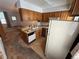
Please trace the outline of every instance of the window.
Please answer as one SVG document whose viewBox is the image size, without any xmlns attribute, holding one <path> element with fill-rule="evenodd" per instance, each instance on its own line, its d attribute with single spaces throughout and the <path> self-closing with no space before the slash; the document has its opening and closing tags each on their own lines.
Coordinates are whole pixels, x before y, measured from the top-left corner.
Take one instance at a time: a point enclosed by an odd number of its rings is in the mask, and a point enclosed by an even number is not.
<svg viewBox="0 0 79 59">
<path fill-rule="evenodd" d="M 4 14 L 4 12 L 0 12 L 0 20 L 2 24 L 7 24 Z"/>
<path fill-rule="evenodd" d="M 74 19 L 74 21 L 79 21 L 79 16 L 76 16 Z"/>
<path fill-rule="evenodd" d="M 15 21 L 16 19 L 16 17 L 14 16 L 12 16 L 12 20 Z"/>
</svg>

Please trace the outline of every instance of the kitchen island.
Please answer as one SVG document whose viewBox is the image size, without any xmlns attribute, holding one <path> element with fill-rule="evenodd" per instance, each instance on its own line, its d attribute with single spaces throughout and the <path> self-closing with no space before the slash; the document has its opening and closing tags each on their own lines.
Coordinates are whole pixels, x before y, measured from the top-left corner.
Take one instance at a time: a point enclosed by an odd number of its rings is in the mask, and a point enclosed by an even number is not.
<svg viewBox="0 0 79 59">
<path fill-rule="evenodd" d="M 42 28 L 38 27 L 30 27 L 32 28 L 26 27 L 22 27 L 18 30 L 20 31 L 20 35 L 24 42 L 27 42 L 25 43 L 29 44 L 35 41 L 36 39 L 41 37 Z"/>
</svg>

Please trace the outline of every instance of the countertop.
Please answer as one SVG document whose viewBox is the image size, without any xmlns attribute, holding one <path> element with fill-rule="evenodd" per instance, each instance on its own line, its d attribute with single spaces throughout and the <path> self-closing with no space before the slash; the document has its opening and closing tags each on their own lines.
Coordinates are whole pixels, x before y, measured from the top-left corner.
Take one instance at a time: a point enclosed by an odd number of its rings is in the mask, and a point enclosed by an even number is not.
<svg viewBox="0 0 79 59">
<path fill-rule="evenodd" d="M 38 27 L 32 28 L 25 27 L 20 29 L 22 30 L 22 31 L 28 34 L 29 33 L 34 32 L 39 29 Z"/>
<path fill-rule="evenodd" d="M 42 26 L 32 26 L 28 27 L 30 26 L 25 26 L 21 28 L 22 31 L 28 34 L 29 33 L 36 31 L 40 29 L 44 28 L 48 29 L 48 26 L 40 25 Z"/>
</svg>

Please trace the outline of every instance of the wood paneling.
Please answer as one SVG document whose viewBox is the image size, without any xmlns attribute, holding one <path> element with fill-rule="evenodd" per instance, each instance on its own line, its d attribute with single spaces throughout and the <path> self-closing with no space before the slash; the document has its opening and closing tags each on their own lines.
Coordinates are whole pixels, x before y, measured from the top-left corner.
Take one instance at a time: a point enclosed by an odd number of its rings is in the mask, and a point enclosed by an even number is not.
<svg viewBox="0 0 79 59">
<path fill-rule="evenodd" d="M 43 18 L 42 17 L 43 20 L 41 21 L 48 22 L 50 17 L 54 18 L 52 17 L 58 17 L 62 20 L 72 20 L 73 18 L 74 17 L 70 16 L 69 11 L 60 11 L 58 12 L 54 12 L 44 13 L 42 14 Z"/>
<path fill-rule="evenodd" d="M 21 18 L 23 21 L 28 20 L 32 21 L 36 20 L 40 20 L 41 22 L 42 18 L 42 14 L 38 12 L 33 11 L 25 9 L 18 9 L 20 10 Z"/>
<path fill-rule="evenodd" d="M 28 22 L 27 21 L 27 20 L 32 21 L 42 21 L 42 13 L 37 12 L 25 9 L 19 9 L 19 11 L 21 15 L 20 15 L 23 22 L 25 22 L 22 24 L 25 25 L 23 24 Z M 41 37 L 42 29 L 38 29 L 40 30 L 36 31 L 36 35 L 37 37 Z"/>
<path fill-rule="evenodd" d="M 21 14 L 20 12 L 23 22 L 25 20 L 39 20 L 44 22 L 48 22 L 50 17 L 58 17 L 62 20 L 72 20 L 73 19 L 72 15 L 71 17 L 69 11 L 62 11 L 54 12 L 42 13 L 37 12 L 25 9 L 20 9 Z"/>
<path fill-rule="evenodd" d="M 21 21 L 19 13 L 19 10 L 17 8 L 12 10 L 0 7 L 0 11 L 4 11 L 5 13 L 6 18 L 7 17 L 8 26 L 11 27 L 16 26 L 20 26 Z M 13 21 L 12 18 L 12 16 L 15 16 L 17 20 Z"/>
<path fill-rule="evenodd" d="M 20 9 L 20 13 L 21 15 L 22 21 L 31 20 L 29 21 L 39 20 L 43 22 L 48 22 L 50 17 L 55 18 L 53 17 L 58 17 L 62 20 L 72 20 L 73 18 L 73 17 L 69 15 L 69 11 L 65 11 L 53 12 L 44 13 L 40 13 L 33 11 L 25 9 Z M 46 32 L 41 30 L 43 29 L 40 30 L 36 32 L 37 36 L 37 37 L 41 37 L 42 32 L 44 32 Z M 44 33 L 44 34 L 45 34 L 46 33 Z"/>
<path fill-rule="evenodd" d="M 70 14 L 75 16 L 79 16 L 79 0 L 73 0 L 72 5 L 70 10 Z"/>
</svg>

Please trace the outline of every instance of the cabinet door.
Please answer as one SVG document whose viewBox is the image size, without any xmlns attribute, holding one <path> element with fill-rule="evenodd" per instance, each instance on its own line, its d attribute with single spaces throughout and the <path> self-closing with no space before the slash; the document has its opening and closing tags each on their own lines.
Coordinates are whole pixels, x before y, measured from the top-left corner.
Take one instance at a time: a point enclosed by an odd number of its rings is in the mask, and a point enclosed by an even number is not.
<svg viewBox="0 0 79 59">
<path fill-rule="evenodd" d="M 74 4 L 75 2 L 74 7 L 72 13 L 72 15 L 78 16 L 79 14 L 79 0 L 75 0 Z"/>
</svg>

